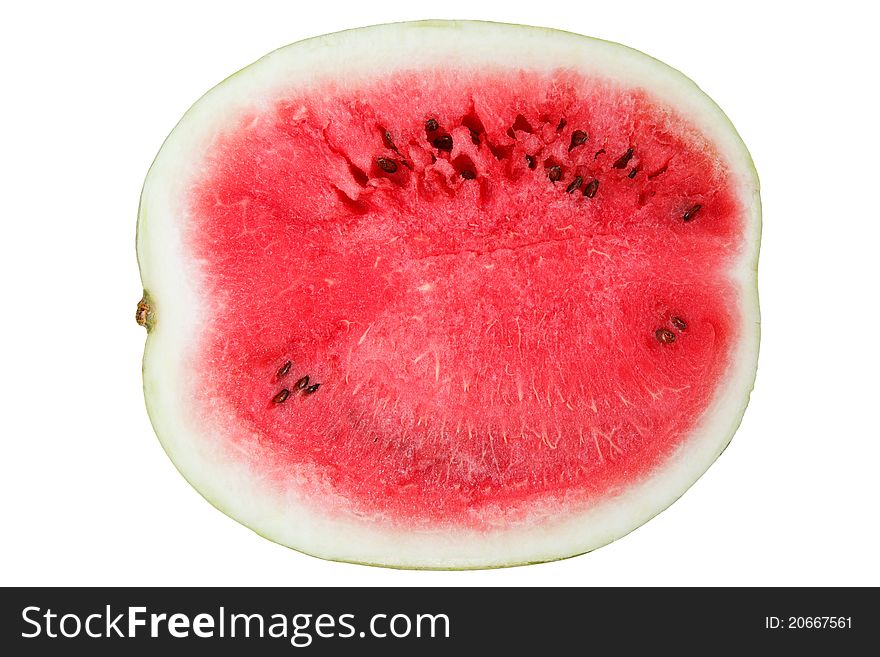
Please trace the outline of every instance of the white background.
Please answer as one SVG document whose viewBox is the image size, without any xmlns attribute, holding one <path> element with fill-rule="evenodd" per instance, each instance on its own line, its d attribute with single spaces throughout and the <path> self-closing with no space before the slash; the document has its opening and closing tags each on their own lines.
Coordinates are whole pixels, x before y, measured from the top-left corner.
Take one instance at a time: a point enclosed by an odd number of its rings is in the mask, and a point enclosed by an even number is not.
<svg viewBox="0 0 880 657">
<path fill-rule="evenodd" d="M 473 2 L 281 2 L 15 3 L 4 8 L 0 29 L 0 131 L 0 285 L 2 407 L 0 584 L 425 585 L 735 585 L 880 584 L 878 510 L 880 488 L 878 256 L 880 188 L 877 17 L 871 3 L 672 2 Z M 428 17 L 489 19 L 562 28 L 632 45 L 684 71 L 726 110 L 751 150 L 762 180 L 765 224 L 760 269 L 764 336 L 756 389 L 740 430 L 725 454 L 679 502 L 633 534 L 592 554 L 556 563 L 485 572 L 406 572 L 325 562 L 264 541 L 211 507 L 179 476 L 152 433 L 140 390 L 140 359 L 145 335 L 132 316 L 141 291 L 133 246 L 141 180 L 162 141 L 188 106 L 213 84 L 274 48 L 310 36 L 367 24 Z"/>
</svg>

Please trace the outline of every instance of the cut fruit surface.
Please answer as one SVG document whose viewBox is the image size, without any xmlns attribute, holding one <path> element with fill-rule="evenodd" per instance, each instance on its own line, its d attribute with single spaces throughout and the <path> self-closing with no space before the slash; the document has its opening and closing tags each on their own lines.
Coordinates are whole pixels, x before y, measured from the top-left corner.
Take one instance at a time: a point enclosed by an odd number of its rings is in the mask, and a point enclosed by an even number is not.
<svg viewBox="0 0 880 657">
<path fill-rule="evenodd" d="M 628 532 L 673 502 L 720 454 L 740 421 L 754 378 L 758 341 L 756 262 L 760 224 L 758 185 L 747 151 L 722 112 L 687 79 L 659 62 L 619 45 L 547 30 L 494 24 L 433 22 L 380 26 L 313 39 L 278 50 L 214 88 L 189 111 L 164 145 L 144 184 L 137 247 L 151 320 L 144 369 L 146 400 L 158 435 L 175 464 L 196 488 L 223 511 L 271 539 L 321 557 L 404 567 L 486 567 L 555 559 L 596 548 Z"/>
</svg>

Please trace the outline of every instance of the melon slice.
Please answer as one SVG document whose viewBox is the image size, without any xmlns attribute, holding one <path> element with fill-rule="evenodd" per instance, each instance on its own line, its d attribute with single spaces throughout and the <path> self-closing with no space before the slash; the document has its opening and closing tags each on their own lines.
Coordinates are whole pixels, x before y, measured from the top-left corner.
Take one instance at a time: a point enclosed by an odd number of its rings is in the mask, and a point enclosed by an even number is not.
<svg viewBox="0 0 880 657">
<path fill-rule="evenodd" d="M 756 269 L 760 229 L 759 183 L 747 150 L 723 112 L 686 77 L 656 60 L 617 44 L 545 29 L 471 22 L 425 22 L 372 27 L 303 41 L 272 53 L 215 87 L 191 108 L 164 143 L 145 181 L 138 221 L 138 253 L 145 295 L 137 319 L 149 329 L 144 360 L 144 385 L 149 414 L 163 446 L 184 477 L 217 508 L 271 540 L 322 558 L 411 568 L 478 568 L 554 560 L 592 550 L 628 533 L 671 504 L 704 472 L 728 444 L 743 415 L 755 376 L 759 337 Z"/>
</svg>

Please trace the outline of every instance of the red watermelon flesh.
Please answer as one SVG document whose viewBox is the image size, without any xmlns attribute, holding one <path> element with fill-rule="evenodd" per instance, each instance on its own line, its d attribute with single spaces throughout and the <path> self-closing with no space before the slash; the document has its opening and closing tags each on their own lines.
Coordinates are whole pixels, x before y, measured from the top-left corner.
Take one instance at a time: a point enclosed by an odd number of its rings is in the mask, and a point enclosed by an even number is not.
<svg viewBox="0 0 880 657">
<path fill-rule="evenodd" d="M 728 380 L 742 339 L 744 305 L 741 280 L 731 274 L 749 254 L 752 225 L 740 173 L 692 118 L 643 87 L 562 64 L 540 71 L 499 65 L 492 67 L 442 65 L 386 70 L 353 84 L 328 78 L 276 89 L 257 104 L 226 117 L 203 148 L 178 202 L 183 212 L 180 246 L 198 271 L 201 330 L 181 356 L 190 421 L 211 428 L 211 452 L 258 477 L 264 493 L 315 507 L 323 518 L 363 521 L 390 535 L 420 530 L 450 536 L 549 522 L 615 498 L 673 458 L 698 428 Z"/>
</svg>

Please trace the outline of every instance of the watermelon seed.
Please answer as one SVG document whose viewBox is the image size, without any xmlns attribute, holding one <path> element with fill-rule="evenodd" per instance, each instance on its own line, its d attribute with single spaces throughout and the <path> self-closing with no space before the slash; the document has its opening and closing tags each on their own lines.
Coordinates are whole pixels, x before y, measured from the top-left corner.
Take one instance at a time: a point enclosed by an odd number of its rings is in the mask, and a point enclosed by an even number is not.
<svg viewBox="0 0 880 657">
<path fill-rule="evenodd" d="M 669 344 L 675 341 L 676 337 L 674 333 L 668 329 L 662 328 L 658 328 L 655 332 L 655 336 L 658 341 L 663 344 Z"/>
<path fill-rule="evenodd" d="M 606 153 L 606 151 L 603 147 L 603 149 L 599 149 L 594 155 L 594 160 L 598 158 L 599 156 L 600 155 Z"/>
<path fill-rule="evenodd" d="M 585 143 L 588 139 L 587 133 L 581 130 L 576 130 L 572 133 L 570 145 L 568 149 L 570 151 L 576 147 L 581 145 Z"/>
<path fill-rule="evenodd" d="M 673 316 L 670 321 L 674 327 L 681 331 L 686 330 L 687 326 L 686 322 L 681 318 L 677 316 Z"/>
<path fill-rule="evenodd" d="M 624 169 L 627 165 L 632 157 L 634 153 L 634 149 L 630 148 L 612 164 L 613 168 L 620 169 Z"/>
<path fill-rule="evenodd" d="M 536 168 L 536 164 L 535 159 L 533 156 L 527 154 L 525 157 L 526 162 L 529 169 L 533 170 Z"/>
<path fill-rule="evenodd" d="M 469 131 L 471 138 L 473 144 L 479 146 L 480 144 L 479 133 L 472 128 L 469 128 Z"/>
<path fill-rule="evenodd" d="M 563 174 L 560 166 L 556 165 L 549 168 L 548 177 L 550 181 L 555 183 L 561 179 Z"/>
<path fill-rule="evenodd" d="M 305 375 L 296 381 L 295 387 L 297 390 L 301 390 L 305 388 L 309 385 L 309 376 Z"/>
<path fill-rule="evenodd" d="M 446 151 L 451 151 L 453 147 L 453 138 L 449 135 L 444 135 L 433 140 L 433 145 L 436 149 Z"/>
<path fill-rule="evenodd" d="M 630 179 L 634 179 L 638 172 L 638 169 L 634 167 L 635 168 L 632 168 L 628 175 L 629 180 Z"/>
<path fill-rule="evenodd" d="M 284 363 L 284 364 L 276 373 L 277 378 L 282 378 L 288 374 L 291 368 L 292 362 L 289 360 Z"/>
<path fill-rule="evenodd" d="M 431 132 L 436 132 L 439 128 L 439 123 L 433 118 L 426 121 L 425 126 L 426 131 Z"/>
<path fill-rule="evenodd" d="M 686 211 L 682 217 L 683 221 L 688 222 L 692 220 L 701 209 L 701 204 L 696 204 Z"/>
<path fill-rule="evenodd" d="M 379 157 L 377 160 L 377 166 L 383 171 L 390 174 L 397 172 L 398 168 L 397 162 L 391 158 Z"/>
<path fill-rule="evenodd" d="M 390 131 L 385 130 L 383 133 L 383 142 L 386 148 L 388 148 L 397 152 L 397 148 L 394 142 Z"/>
<path fill-rule="evenodd" d="M 584 187 L 583 195 L 589 198 L 594 198 L 598 190 L 599 186 L 599 182 L 597 179 L 593 179 Z"/>
<path fill-rule="evenodd" d="M 566 127 L 567 122 L 565 118 L 561 118 L 556 128 L 557 132 L 562 130 Z"/>
<path fill-rule="evenodd" d="M 400 156 L 400 152 L 393 140 L 393 138 L 390 131 L 384 130 L 386 129 L 379 127 L 380 131 L 382 131 L 382 136 L 385 147 L 391 149 Z M 400 162 L 408 168 L 412 170 L 413 166 L 405 159 L 402 158 Z"/>
<path fill-rule="evenodd" d="M 477 177 L 475 172 L 471 170 L 467 169 L 461 171 L 461 177 L 466 180 L 472 180 L 476 178 Z"/>
<path fill-rule="evenodd" d="M 304 394 L 308 395 L 312 394 L 317 391 L 321 384 L 319 383 L 314 383 L 306 388 L 304 392 Z"/>
<path fill-rule="evenodd" d="M 579 189 L 583 181 L 582 176 L 576 176 L 572 181 L 566 188 L 566 192 L 570 194 Z"/>
<path fill-rule="evenodd" d="M 280 404 L 284 402 L 288 399 L 290 395 L 290 391 L 287 389 L 283 389 L 272 398 L 272 402 L 276 404 Z"/>
</svg>

